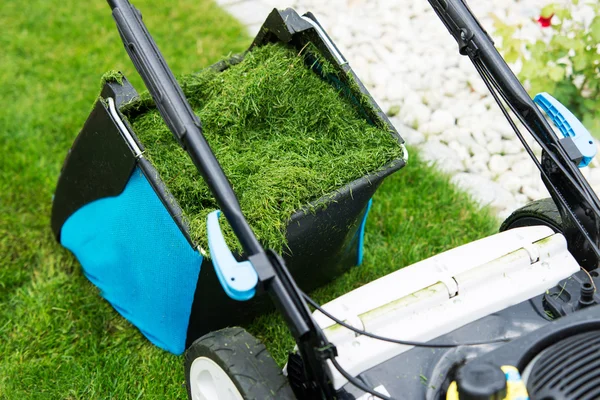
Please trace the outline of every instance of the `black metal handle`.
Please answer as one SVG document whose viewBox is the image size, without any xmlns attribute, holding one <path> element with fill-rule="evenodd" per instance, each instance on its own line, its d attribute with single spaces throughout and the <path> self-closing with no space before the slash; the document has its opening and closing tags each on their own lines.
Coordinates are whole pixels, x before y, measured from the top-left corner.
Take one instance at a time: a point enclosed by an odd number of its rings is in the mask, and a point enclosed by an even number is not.
<svg viewBox="0 0 600 400">
<path fill-rule="evenodd" d="M 543 181 L 560 211 L 563 223 L 562 229 L 569 245 L 569 249 L 581 265 L 589 269 L 597 268 L 600 258 L 600 201 L 576 166 L 562 147 L 552 129 L 525 89 L 498 52 L 492 41 L 468 7 L 465 0 L 428 0 L 433 8 L 458 44 L 460 53 L 470 58 L 495 97 L 496 90 L 543 149 L 541 164 L 530 148 L 528 151 L 542 174 Z M 503 106 L 498 97 L 499 106 Z M 524 140 L 520 137 L 526 147 Z"/>
<path fill-rule="evenodd" d="M 473 14 L 464 0 L 428 0 L 437 14 L 459 45 L 460 54 L 467 55 L 472 59 L 479 58 L 490 71 L 490 75 L 494 76 L 503 93 L 508 97 L 511 103 L 526 119 L 532 125 L 541 127 L 535 131 L 546 144 L 556 143 L 557 139 L 549 126 L 543 126 L 545 120 L 527 92 L 496 49 L 491 38 Z"/>
<path fill-rule="evenodd" d="M 107 0 L 113 11 L 113 16 L 128 54 L 145 83 L 158 108 L 161 115 L 180 144 L 187 152 L 203 176 L 257 272 L 261 282 L 269 292 L 272 298 L 285 319 L 298 345 L 305 364 L 308 379 L 314 382 L 325 397 L 333 398 L 334 392 L 322 353 L 322 348 L 330 346 L 324 334 L 313 319 L 306 303 L 282 259 L 272 252 L 266 253 L 256 238 L 241 211 L 238 201 L 232 188 L 202 133 L 200 121 L 192 111 L 182 91 L 142 21 L 140 13 L 126 0 Z"/>
<path fill-rule="evenodd" d="M 144 24 L 140 12 L 131 5 L 128 0 L 108 0 L 115 21 L 126 50 L 154 100 L 163 119 L 181 146 L 186 150 L 211 190 L 247 255 L 265 253 L 243 215 L 237 198 L 227 178 L 202 133 L 201 121 L 193 112 L 178 83 Z"/>
</svg>

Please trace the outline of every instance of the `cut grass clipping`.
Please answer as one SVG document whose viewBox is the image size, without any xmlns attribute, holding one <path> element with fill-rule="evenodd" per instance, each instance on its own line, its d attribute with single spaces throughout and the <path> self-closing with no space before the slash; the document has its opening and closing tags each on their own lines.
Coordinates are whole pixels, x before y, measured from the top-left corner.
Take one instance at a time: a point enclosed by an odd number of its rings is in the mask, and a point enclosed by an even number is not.
<svg viewBox="0 0 600 400">
<path fill-rule="evenodd" d="M 282 44 L 272 44 L 249 51 L 243 61 L 220 72 L 210 69 L 181 77 L 180 83 L 194 111 L 201 119 L 205 136 L 238 196 L 243 212 L 262 244 L 278 251 L 285 251 L 285 227 L 292 214 L 317 200 L 330 197 L 337 190 L 356 179 L 379 170 L 401 157 L 401 149 L 396 139 L 380 121 L 375 122 L 379 127 L 369 124 L 356 107 L 336 89 L 304 64 L 304 54 Z M 147 94 L 123 109 L 129 115 L 134 130 L 146 149 L 145 155 L 156 167 L 163 181 L 181 206 L 194 242 L 207 249 L 206 216 L 218 207 L 210 191 L 190 159 L 177 143 L 154 107 L 144 110 L 149 102 Z M 223 223 L 224 233 L 230 246 L 236 249 L 240 247 L 229 226 Z M 319 59 L 323 72 L 334 70 L 324 61 Z"/>
</svg>

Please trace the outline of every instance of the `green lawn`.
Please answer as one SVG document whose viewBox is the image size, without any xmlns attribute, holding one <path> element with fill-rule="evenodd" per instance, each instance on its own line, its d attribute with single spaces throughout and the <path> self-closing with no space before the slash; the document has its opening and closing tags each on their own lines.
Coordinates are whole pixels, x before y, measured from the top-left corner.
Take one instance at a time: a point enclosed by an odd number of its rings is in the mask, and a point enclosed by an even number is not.
<svg viewBox="0 0 600 400">
<path fill-rule="evenodd" d="M 49 227 L 51 198 L 65 154 L 84 122 L 99 91 L 100 76 L 109 69 L 121 69 L 139 90 L 142 86 L 122 46 L 106 3 L 69 0 L 3 0 L 0 9 L 0 97 L 3 103 L 0 112 L 0 399 L 185 398 L 182 359 L 155 348 L 112 309 L 84 277 L 76 260 L 53 240 Z M 388 272 L 443 250 L 492 233 L 498 227 L 495 219 L 479 211 L 443 177 L 416 160 L 413 153 L 410 164 L 396 176 L 388 180 L 377 194 L 367 228 L 365 264 L 314 295 L 321 301 L 334 297 Z M 172 9 L 159 2 L 136 0 L 154 37 L 173 70 L 178 74 L 188 73 L 210 64 L 228 53 L 242 50 L 249 45 L 249 39 L 240 26 L 209 0 L 180 0 Z M 265 340 L 279 361 L 291 345 L 281 324 L 268 315 L 254 324 L 253 331 Z"/>
</svg>

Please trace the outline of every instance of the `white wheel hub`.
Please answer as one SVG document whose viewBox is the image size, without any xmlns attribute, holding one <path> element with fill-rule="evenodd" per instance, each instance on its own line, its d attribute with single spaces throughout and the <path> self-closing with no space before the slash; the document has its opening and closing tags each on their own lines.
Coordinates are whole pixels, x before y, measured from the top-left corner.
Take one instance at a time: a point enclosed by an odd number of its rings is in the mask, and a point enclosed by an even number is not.
<svg viewBox="0 0 600 400">
<path fill-rule="evenodd" d="M 193 400 L 244 400 L 242 396 L 229 376 L 221 367 L 212 360 L 206 357 L 198 357 L 193 362 L 190 369 L 190 380 L 189 384 L 191 389 L 191 396 Z"/>
</svg>

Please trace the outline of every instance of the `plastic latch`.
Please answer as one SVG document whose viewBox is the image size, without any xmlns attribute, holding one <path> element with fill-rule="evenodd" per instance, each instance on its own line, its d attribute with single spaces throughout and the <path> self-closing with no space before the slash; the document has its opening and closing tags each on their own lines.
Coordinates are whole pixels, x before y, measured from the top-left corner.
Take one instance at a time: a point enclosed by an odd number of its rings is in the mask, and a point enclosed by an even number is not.
<svg viewBox="0 0 600 400">
<path fill-rule="evenodd" d="M 231 252 L 226 243 L 221 230 L 219 222 L 221 211 L 217 210 L 210 213 L 207 218 L 207 231 L 210 254 L 213 265 L 218 278 L 224 290 L 229 297 L 235 300 L 242 301 L 251 299 L 255 294 L 255 289 L 258 282 L 258 276 L 253 266 L 250 261 L 238 262 Z"/>
<path fill-rule="evenodd" d="M 559 140 L 562 146 L 572 160 L 577 163 L 579 168 L 586 167 L 596 155 L 597 151 L 597 147 L 593 138 L 589 132 L 579 120 L 563 105 L 548 93 L 540 93 L 534 97 L 535 103 L 546 113 L 563 135 L 564 139 Z"/>
</svg>

